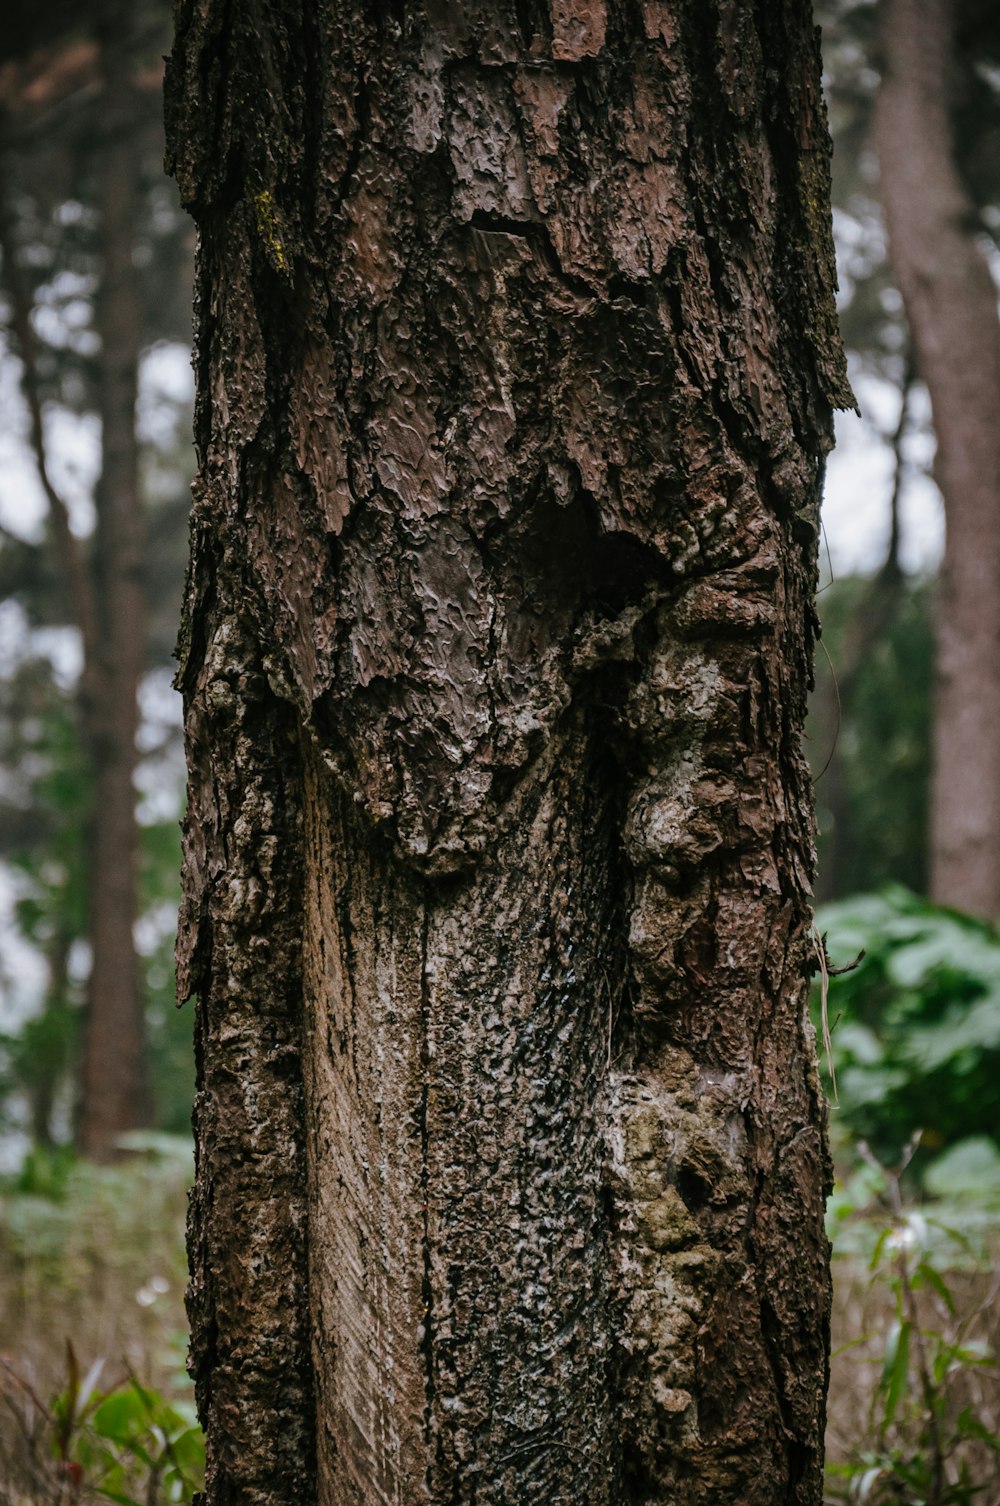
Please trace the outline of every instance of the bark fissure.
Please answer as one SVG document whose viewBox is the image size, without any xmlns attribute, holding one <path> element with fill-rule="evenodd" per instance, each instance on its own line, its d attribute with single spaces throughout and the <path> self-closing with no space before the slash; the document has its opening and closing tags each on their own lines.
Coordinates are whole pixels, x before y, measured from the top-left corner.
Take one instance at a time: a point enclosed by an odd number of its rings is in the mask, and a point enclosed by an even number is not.
<svg viewBox="0 0 1000 1506">
<path fill-rule="evenodd" d="M 419 1183 L 422 1217 L 421 1248 L 422 1271 L 421 1296 L 423 1304 L 421 1350 L 424 1362 L 426 1379 L 426 1401 L 424 1409 L 424 1439 L 429 1453 L 433 1445 L 432 1427 L 435 1393 L 435 1374 L 433 1256 L 430 1227 L 431 1168 L 429 1148 L 428 1108 L 430 1091 L 431 1001 L 427 973 L 429 914 L 424 911 L 421 945 L 420 998 L 420 1061 L 422 1073 L 418 1114 L 420 1141 L 420 1168 Z"/>
</svg>

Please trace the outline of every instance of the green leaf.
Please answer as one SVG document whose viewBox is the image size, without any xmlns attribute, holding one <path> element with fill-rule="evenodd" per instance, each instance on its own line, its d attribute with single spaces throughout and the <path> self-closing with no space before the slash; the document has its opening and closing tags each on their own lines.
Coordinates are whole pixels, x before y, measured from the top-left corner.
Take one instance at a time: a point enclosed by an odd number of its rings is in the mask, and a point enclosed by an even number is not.
<svg viewBox="0 0 1000 1506">
<path fill-rule="evenodd" d="M 186 1473 L 193 1476 L 203 1471 L 205 1463 L 205 1445 L 204 1434 L 199 1426 L 188 1428 L 171 1441 L 171 1456 L 176 1465 Z"/>
<path fill-rule="evenodd" d="M 907 1319 L 895 1321 L 890 1329 L 884 1352 L 881 1386 L 885 1397 L 883 1410 L 884 1421 L 887 1426 L 894 1420 L 899 1404 L 906 1394 L 909 1380 L 909 1350 L 911 1325 Z"/>
<path fill-rule="evenodd" d="M 920 1261 L 914 1276 L 921 1278 L 943 1301 L 949 1313 L 954 1315 L 955 1311 L 954 1301 L 950 1290 L 940 1274 L 927 1259 Z"/>
<path fill-rule="evenodd" d="M 935 1196 L 953 1198 L 965 1198 L 1000 1203 L 1000 1151 L 993 1140 L 984 1136 L 971 1136 L 956 1143 L 935 1159 L 925 1172 L 924 1183 L 927 1190 Z"/>
<path fill-rule="evenodd" d="M 956 1420 L 956 1430 L 962 1437 L 974 1439 L 985 1444 L 996 1452 L 1000 1453 L 1000 1437 L 979 1420 L 972 1412 L 970 1407 L 966 1407 L 959 1414 Z"/>
<path fill-rule="evenodd" d="M 94 1412 L 90 1425 L 98 1435 L 121 1445 L 128 1443 L 145 1431 L 147 1412 L 143 1399 L 135 1393 L 131 1386 L 126 1386 L 108 1394 Z"/>
</svg>

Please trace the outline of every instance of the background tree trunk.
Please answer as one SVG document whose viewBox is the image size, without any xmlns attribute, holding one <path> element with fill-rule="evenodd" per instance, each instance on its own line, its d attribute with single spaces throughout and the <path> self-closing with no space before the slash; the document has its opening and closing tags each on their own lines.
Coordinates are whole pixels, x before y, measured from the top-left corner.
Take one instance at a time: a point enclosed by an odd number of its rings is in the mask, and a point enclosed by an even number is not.
<svg viewBox="0 0 1000 1506">
<path fill-rule="evenodd" d="M 904 302 L 919 369 L 930 393 L 937 443 L 935 473 L 945 501 L 946 545 L 936 627 L 936 688 L 931 806 L 931 895 L 936 900 L 989 918 L 1000 915 L 1000 586 L 1000 330 L 996 289 L 976 237 L 974 208 L 956 168 L 952 152 L 950 81 L 954 8 L 947 0 L 884 0 L 882 30 L 884 74 L 875 117 L 882 194 L 892 265 Z"/>
<path fill-rule="evenodd" d="M 96 494 L 96 525 L 91 562 L 96 629 L 81 689 L 83 738 L 93 760 L 94 788 L 88 880 L 91 970 L 88 982 L 79 1137 L 83 1153 L 104 1160 L 116 1155 L 121 1134 L 151 1123 L 150 1085 L 146 1062 L 144 1016 L 133 930 L 138 912 L 138 839 L 134 777 L 137 764 L 138 690 L 144 664 L 145 628 L 142 576 L 141 509 L 136 418 L 141 329 L 136 273 L 132 259 L 137 211 L 139 167 L 126 18 L 111 8 L 101 41 L 105 79 L 107 143 L 100 162 L 104 259 L 95 320 L 101 340 L 99 385 L 103 463 Z"/>
<path fill-rule="evenodd" d="M 198 1177 L 192 1209 L 193 1359 L 210 1449 L 209 1502 L 310 1502 L 817 1503 L 820 1499 L 828 1292 L 823 1115 L 807 1014 L 811 791 L 799 744 L 811 655 L 818 491 L 833 403 L 849 401 L 833 311 L 826 133 L 809 5 L 506 3 L 231 8 L 182 4 L 167 93 L 173 167 L 200 229 L 196 507 L 182 668 L 191 769 L 180 987 L 198 995 Z"/>
<path fill-rule="evenodd" d="M 81 641 L 82 667 L 77 690 L 78 725 L 87 765 L 86 929 L 92 959 L 87 987 L 76 1132 L 79 1149 L 97 1160 L 111 1160 L 120 1153 L 120 1136 L 152 1122 L 152 1096 L 146 1056 L 144 1010 L 134 932 L 139 900 L 139 838 L 134 780 L 137 765 L 138 695 L 146 649 L 141 496 L 136 411 L 139 363 L 143 342 L 137 267 L 133 258 L 139 214 L 140 169 L 149 112 L 135 92 L 142 18 L 126 0 L 105 0 L 88 20 L 97 44 L 93 66 L 85 43 L 81 49 L 93 71 L 78 92 L 99 95 L 101 124 L 98 150 L 82 127 L 77 145 L 82 172 L 94 171 L 101 255 L 93 326 L 101 342 L 94 364 L 101 433 L 101 470 L 95 490 L 96 529 L 89 540 L 74 533 L 69 510 L 49 471 L 44 421 L 43 351 L 32 327 L 33 290 L 19 262 L 12 207 L 16 175 L 11 169 L 17 138 L 13 129 L 1 142 L 0 242 L 12 327 L 23 364 L 23 388 L 30 420 L 30 437 L 48 507 L 59 589 Z M 11 114 L 29 139 L 31 91 L 9 82 Z"/>
</svg>

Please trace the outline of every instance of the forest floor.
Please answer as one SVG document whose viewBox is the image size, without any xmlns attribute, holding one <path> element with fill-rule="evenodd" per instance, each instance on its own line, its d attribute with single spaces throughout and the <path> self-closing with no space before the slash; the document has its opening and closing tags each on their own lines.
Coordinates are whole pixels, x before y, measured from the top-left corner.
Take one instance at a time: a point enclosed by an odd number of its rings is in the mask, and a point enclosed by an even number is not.
<svg viewBox="0 0 1000 1506">
<path fill-rule="evenodd" d="M 105 1363 L 98 1385 L 103 1392 L 132 1380 L 187 1412 L 193 1396 L 183 1365 L 186 1345 L 184 1221 L 191 1162 L 187 1147 L 162 1140 L 127 1164 L 111 1170 L 41 1159 L 16 1188 L 0 1195 L 0 1500 L 26 1506 L 54 1506 L 64 1495 L 11 1489 L 23 1462 L 25 1423 L 38 1400 L 48 1404 L 101 1357 Z M 1000 1352 L 997 1282 L 987 1260 L 967 1259 L 935 1279 L 917 1281 L 911 1310 L 917 1321 L 908 1359 L 908 1378 L 886 1419 L 887 1385 L 891 1390 L 900 1267 L 882 1240 L 882 1271 L 872 1272 L 871 1252 L 844 1252 L 834 1259 L 833 1354 L 827 1453 L 834 1467 L 852 1461 L 853 1479 L 831 1473 L 828 1500 L 919 1501 L 919 1492 L 888 1494 L 862 1490 L 862 1466 L 894 1450 L 927 1450 L 927 1432 L 921 1364 L 939 1372 L 930 1410 L 939 1404 L 940 1426 L 951 1438 L 956 1417 L 972 1418 L 957 1448 L 968 1462 L 970 1493 L 941 1499 L 1000 1506 L 1000 1455 L 984 1438 L 1000 1432 L 1000 1380 L 991 1356 Z M 74 1490 L 67 1499 L 90 1499 Z"/>
</svg>

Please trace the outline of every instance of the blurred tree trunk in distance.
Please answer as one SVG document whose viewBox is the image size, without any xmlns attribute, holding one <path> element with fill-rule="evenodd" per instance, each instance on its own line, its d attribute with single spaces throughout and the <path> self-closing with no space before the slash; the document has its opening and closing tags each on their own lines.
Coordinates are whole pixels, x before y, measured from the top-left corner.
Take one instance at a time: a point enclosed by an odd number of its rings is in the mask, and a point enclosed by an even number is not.
<svg viewBox="0 0 1000 1506">
<path fill-rule="evenodd" d="M 200 226 L 196 434 L 200 459 L 182 665 L 190 770 L 180 988 L 198 997 L 198 1173 L 191 1214 L 193 1361 L 210 1450 L 209 1505 L 416 1502 L 816 1506 L 820 1500 L 828 1293 L 823 1112 L 807 1015 L 813 794 L 799 743 L 811 658 L 819 485 L 833 404 L 850 402 L 834 312 L 826 129 L 810 5 L 527 3 L 262 5 L 182 2 L 168 82 L 168 143 L 183 196 Z"/>
<path fill-rule="evenodd" d="M 149 560 L 140 475 L 136 404 L 141 351 L 159 334 L 160 318 L 143 303 L 138 248 L 144 234 L 149 257 L 149 191 L 142 178 L 159 133 L 158 55 L 163 51 L 164 6 L 118 0 L 93 0 L 58 12 L 55 36 L 28 6 L 14 6 L 1 85 L 7 126 L 3 143 L 3 278 L 31 424 L 30 435 L 49 504 L 48 532 L 58 585 L 47 602 L 12 565 L 4 584 L 27 601 L 29 617 L 79 628 L 84 661 L 77 691 L 77 726 L 86 761 L 86 935 L 91 950 L 77 1117 L 79 1148 L 98 1160 L 114 1157 L 121 1134 L 152 1123 L 151 1075 L 146 1059 L 143 988 L 135 943 L 140 861 L 135 782 L 140 679 L 147 666 L 147 593 L 164 594 Z M 85 539 L 74 532 L 66 503 L 53 482 L 43 411 L 52 400 L 64 402 L 61 384 L 100 419 L 100 470 L 94 490 L 95 530 Z M 91 325 L 96 348 L 81 357 L 49 345 L 35 327 L 37 267 L 48 267 L 49 300 L 64 270 L 37 255 L 63 200 L 75 200 L 81 245 L 71 246 L 64 273 L 83 289 L 93 280 Z M 174 287 L 159 287 L 154 297 L 167 309 L 178 302 Z M 60 189 L 32 180 L 30 163 L 42 179 L 48 169 Z M 32 546 L 16 542 L 25 558 Z"/>
<path fill-rule="evenodd" d="M 106 4 L 98 33 L 105 93 L 101 129 L 104 138 L 97 162 L 102 262 L 94 316 L 101 347 L 98 376 L 102 458 L 96 493 L 96 525 L 91 558 L 96 634 L 92 649 L 93 666 L 83 676 L 82 732 L 94 764 L 94 806 L 90 824 L 89 929 L 92 956 L 83 1051 L 79 1135 L 82 1151 L 98 1160 L 112 1157 L 121 1134 L 152 1123 L 151 1088 L 145 1050 L 144 1012 L 133 932 L 138 912 L 138 839 L 134 777 L 137 764 L 138 690 L 145 659 L 145 609 L 143 585 L 142 526 L 136 412 L 142 331 L 133 250 L 138 222 L 139 137 L 130 38 L 131 0 Z"/>
<path fill-rule="evenodd" d="M 930 890 L 933 899 L 988 918 L 1000 917 L 1000 326 L 995 285 L 977 238 L 975 209 L 955 163 L 952 146 L 953 25 L 957 11 L 949 0 L 884 0 L 881 38 L 884 73 L 876 107 L 875 134 L 892 265 L 904 302 L 919 371 L 929 390 L 938 445 L 935 473 L 945 501 L 946 547 L 936 625 L 936 689 L 931 814 Z"/>
</svg>

